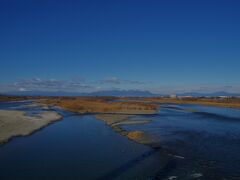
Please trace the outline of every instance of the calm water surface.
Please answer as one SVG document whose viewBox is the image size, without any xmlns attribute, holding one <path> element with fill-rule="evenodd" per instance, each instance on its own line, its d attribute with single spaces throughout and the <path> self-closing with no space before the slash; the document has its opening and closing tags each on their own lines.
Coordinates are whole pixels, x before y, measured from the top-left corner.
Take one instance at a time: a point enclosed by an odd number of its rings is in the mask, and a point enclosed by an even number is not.
<svg viewBox="0 0 240 180">
<path fill-rule="evenodd" d="M 87 115 L 83 116 L 60 110 L 56 110 L 64 116 L 63 120 L 55 123 L 30 136 L 16 138 L 4 145 L 0 147 L 0 179 L 70 179 L 68 178 L 77 179 L 240 179 L 240 111 L 235 109 L 210 107 L 194 105 L 185 105 L 163 104 L 161 109 L 158 115 L 139 116 L 135 118 L 136 120 L 147 119 L 153 120 L 148 124 L 123 126 L 127 130 L 141 130 L 151 135 L 162 146 L 162 150 L 154 150 L 149 147 L 135 143 L 116 133 L 101 121 L 95 119 L 94 116 Z M 30 115 L 34 115 L 46 109 L 36 106 L 29 106 L 32 102 L 22 102 L 20 103 L 0 103 L 0 109 L 18 109 L 27 111 Z"/>
<path fill-rule="evenodd" d="M 146 178 L 153 177 L 160 167 L 159 160 L 162 159 L 162 166 L 168 162 L 168 157 L 161 157 L 159 152 L 154 151 L 150 148 L 133 142 L 115 132 L 101 121 L 97 120 L 92 116 L 84 116 L 58 110 L 64 116 L 63 120 L 55 123 L 30 136 L 16 138 L 4 145 L 0 147 L 0 180 L 39 179 L 43 180 L 62 179 L 135 179 L 139 177 Z M 28 107 L 29 101 L 22 103 L 1 103 L 0 109 L 19 109 L 27 111 L 29 114 L 32 110 L 35 113 L 43 111 L 40 107 Z"/>
</svg>

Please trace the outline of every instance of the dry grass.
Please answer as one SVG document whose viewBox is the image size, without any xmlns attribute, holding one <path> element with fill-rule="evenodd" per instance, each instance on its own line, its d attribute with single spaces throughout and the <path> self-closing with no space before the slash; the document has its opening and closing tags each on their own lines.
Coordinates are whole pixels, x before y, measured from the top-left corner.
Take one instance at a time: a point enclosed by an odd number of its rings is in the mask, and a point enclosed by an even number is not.
<svg viewBox="0 0 240 180">
<path fill-rule="evenodd" d="M 30 97 L 22 96 L 6 96 L 0 95 L 0 102 L 8 102 L 19 101 L 28 100 L 29 98 Z"/>
<path fill-rule="evenodd" d="M 64 97 L 61 97 L 57 98 L 48 98 L 40 100 L 38 101 L 41 103 L 49 105 L 57 106 L 62 108 L 73 112 L 84 113 L 110 113 L 131 114 L 152 114 L 156 113 L 158 105 L 148 104 L 146 104 L 142 102 L 116 102 L 110 101 L 108 100 L 110 99 L 94 97 L 96 98 L 88 97 L 76 97 L 72 98 Z"/>
<path fill-rule="evenodd" d="M 145 98 L 144 97 L 143 102 L 162 103 L 167 103 L 184 104 L 195 104 L 213 106 L 223 107 L 236 108 L 240 108 L 240 99 L 238 98 L 223 98 L 225 99 L 217 98 Z"/>
<path fill-rule="evenodd" d="M 154 141 L 153 140 L 149 135 L 142 131 L 132 131 L 128 132 L 127 136 L 129 139 L 138 143 L 147 145 L 152 146 L 154 145 Z"/>
<path fill-rule="evenodd" d="M 128 138 L 133 140 L 140 139 L 144 136 L 144 132 L 140 131 L 132 131 L 130 132 L 129 132 L 127 136 Z"/>
<path fill-rule="evenodd" d="M 240 108 L 240 98 L 223 98 L 225 99 L 217 98 L 189 98 L 191 97 L 183 98 L 165 98 L 161 97 L 145 98 L 138 97 L 132 98 L 102 97 L 45 97 L 13 96 L 0 96 L 0 102 L 18 101 L 25 100 L 34 99 L 46 104 L 51 105 L 55 105 L 68 110 L 81 113 L 114 113 L 119 112 L 117 113 L 144 114 L 150 114 L 156 112 L 157 106 L 153 104 L 143 104 L 147 102 L 150 103 L 165 103 L 186 104 L 194 104 L 214 106 L 236 108 Z M 122 100 L 125 102 L 114 102 L 111 100 Z"/>
</svg>

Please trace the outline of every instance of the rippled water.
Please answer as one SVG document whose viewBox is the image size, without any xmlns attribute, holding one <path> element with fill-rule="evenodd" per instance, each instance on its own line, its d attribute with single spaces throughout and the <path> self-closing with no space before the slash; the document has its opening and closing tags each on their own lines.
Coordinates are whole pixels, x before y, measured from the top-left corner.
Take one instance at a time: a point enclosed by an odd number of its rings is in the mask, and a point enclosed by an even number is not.
<svg viewBox="0 0 240 180">
<path fill-rule="evenodd" d="M 139 116 L 134 119 L 147 119 L 152 120 L 151 123 L 125 126 L 123 128 L 127 130 L 141 130 L 149 134 L 162 145 L 162 149 L 158 150 L 154 150 L 149 147 L 135 143 L 116 133 L 101 121 L 95 119 L 94 116 L 86 115 L 85 116 L 55 109 L 64 116 L 63 120 L 55 123 L 30 136 L 15 138 L 7 144 L 0 146 L 0 179 L 100 179 L 214 179 L 240 179 L 240 111 L 235 109 L 210 107 L 194 105 L 185 105 L 163 104 L 158 115 Z M 31 116 L 47 109 L 36 106 L 29 106 L 32 102 L 22 102 L 20 103 L 0 103 L 0 109 L 18 109 L 27 111 Z"/>
<path fill-rule="evenodd" d="M 181 157 L 184 157 L 170 174 L 181 179 L 185 179 L 194 175 L 202 175 L 201 179 L 240 179 L 240 111 L 235 109 L 212 107 L 193 105 L 168 105 L 166 104 L 162 106 L 159 114 L 155 116 L 146 116 L 141 118 L 147 118 L 152 120 L 152 122 L 143 126 L 141 125 L 136 125 L 125 127 L 128 130 L 138 129 L 146 132 L 152 135 L 158 141 L 160 141 L 161 145 L 171 153 L 176 154 Z"/>
</svg>

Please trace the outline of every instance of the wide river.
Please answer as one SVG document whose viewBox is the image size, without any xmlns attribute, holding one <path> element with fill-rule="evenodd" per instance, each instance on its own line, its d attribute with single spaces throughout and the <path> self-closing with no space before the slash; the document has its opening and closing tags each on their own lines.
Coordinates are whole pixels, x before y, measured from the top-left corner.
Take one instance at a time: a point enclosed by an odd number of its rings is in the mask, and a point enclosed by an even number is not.
<svg viewBox="0 0 240 180">
<path fill-rule="evenodd" d="M 146 115 L 136 117 L 135 120 L 151 120 L 149 124 L 129 125 L 122 127 L 127 130 L 140 130 L 147 133 L 157 142 L 161 145 L 161 149 L 154 149 L 131 141 L 115 132 L 103 122 L 90 115 L 80 115 L 58 109 L 54 109 L 63 115 L 63 120 L 57 122 L 29 136 L 15 138 L 5 145 L 0 146 L 0 180 L 17 180 L 21 179 L 28 180 L 50 180 L 81 179 L 85 180 L 92 179 L 99 179 L 103 180 L 112 179 L 167 179 L 171 180 L 178 179 L 205 179 L 209 180 L 234 179 L 240 179 L 240 110 L 227 108 L 222 108 L 193 105 L 185 105 L 161 104 L 160 112 L 156 115 Z M 16 102 L 14 103 L 0 103 L 0 109 L 24 110 L 30 115 L 34 115 L 46 109 L 38 106 L 31 106 L 31 102 Z"/>
</svg>

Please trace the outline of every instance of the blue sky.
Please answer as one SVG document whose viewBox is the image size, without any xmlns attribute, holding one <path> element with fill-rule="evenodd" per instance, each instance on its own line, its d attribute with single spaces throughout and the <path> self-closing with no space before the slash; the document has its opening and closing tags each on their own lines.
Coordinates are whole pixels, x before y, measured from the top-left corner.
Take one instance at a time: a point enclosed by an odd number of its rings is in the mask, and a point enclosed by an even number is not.
<svg viewBox="0 0 240 180">
<path fill-rule="evenodd" d="M 239 92 L 240 66 L 240 2 L 236 0 L 180 0 L 157 1 L 147 0 L 120 0 L 105 0 L 101 1 L 97 0 L 76 1 L 66 0 L 21 0 L 0 0 L 0 59 L 1 63 L 0 70 L 0 91 L 29 90 L 55 90 L 84 92 L 108 89 L 136 89 L 149 90 L 155 92 L 205 91 L 218 91 L 222 90 Z"/>
</svg>

